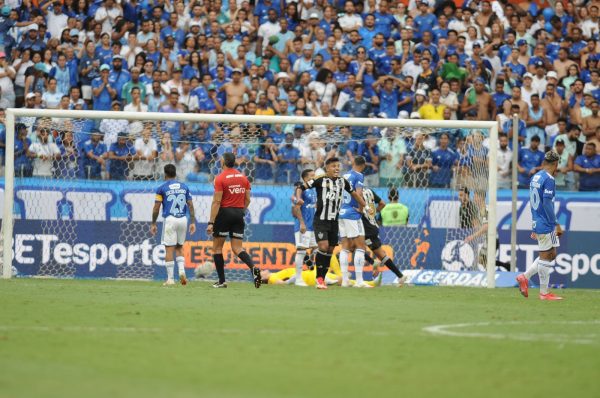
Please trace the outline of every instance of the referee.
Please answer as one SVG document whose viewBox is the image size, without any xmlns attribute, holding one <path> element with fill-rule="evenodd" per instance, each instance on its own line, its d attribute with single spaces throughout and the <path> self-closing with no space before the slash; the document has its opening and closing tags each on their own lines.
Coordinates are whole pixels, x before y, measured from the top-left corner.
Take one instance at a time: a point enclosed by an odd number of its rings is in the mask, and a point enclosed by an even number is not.
<svg viewBox="0 0 600 398">
<path fill-rule="evenodd" d="M 324 279 L 327 273 L 333 250 L 338 243 L 338 230 L 339 232 L 338 219 L 339 213 L 343 200 L 343 194 L 345 190 L 355 199 L 359 207 L 357 211 L 361 213 L 365 203 L 362 197 L 356 193 L 350 183 L 344 178 L 340 176 L 341 165 L 338 158 L 332 157 L 325 162 L 325 166 L 326 174 L 304 183 L 301 188 L 304 190 L 315 188 L 317 195 L 317 207 L 313 222 L 313 227 L 318 247 L 315 258 L 317 279 L 316 287 L 319 289 L 328 289 Z"/>
<path fill-rule="evenodd" d="M 255 287 L 259 288 L 261 284 L 260 272 L 259 268 L 255 267 L 251 258 L 242 246 L 245 225 L 244 218 L 245 212 L 249 205 L 251 189 L 249 181 L 244 174 L 234 168 L 236 159 L 233 153 L 228 152 L 223 154 L 221 161 L 223 170 L 214 180 L 214 192 L 207 230 L 207 234 L 213 236 L 213 258 L 219 280 L 212 286 L 216 288 L 226 288 L 223 251 L 224 243 L 229 235 L 233 253 L 250 268 L 253 276 Z"/>
</svg>

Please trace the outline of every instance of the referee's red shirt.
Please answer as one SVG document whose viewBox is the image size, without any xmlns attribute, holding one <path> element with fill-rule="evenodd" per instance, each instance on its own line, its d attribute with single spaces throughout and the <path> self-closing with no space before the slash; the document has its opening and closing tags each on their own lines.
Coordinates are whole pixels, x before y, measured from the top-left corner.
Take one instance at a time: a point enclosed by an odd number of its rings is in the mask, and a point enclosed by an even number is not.
<svg viewBox="0 0 600 398">
<path fill-rule="evenodd" d="M 246 176 L 236 169 L 231 168 L 224 171 L 215 178 L 214 183 L 215 192 L 223 192 L 220 208 L 245 208 L 245 200 L 246 190 L 250 190 L 250 184 Z"/>
</svg>

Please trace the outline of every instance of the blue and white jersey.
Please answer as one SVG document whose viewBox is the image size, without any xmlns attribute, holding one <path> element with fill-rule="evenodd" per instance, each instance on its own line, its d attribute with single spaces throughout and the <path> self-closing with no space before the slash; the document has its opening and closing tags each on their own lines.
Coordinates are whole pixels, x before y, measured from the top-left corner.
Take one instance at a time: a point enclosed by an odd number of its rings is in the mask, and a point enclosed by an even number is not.
<svg viewBox="0 0 600 398">
<path fill-rule="evenodd" d="M 339 214 L 339 218 L 343 219 L 356 220 L 361 220 L 361 214 L 355 209 L 359 206 L 357 201 L 346 191 L 344 191 L 343 196 L 343 201 L 341 209 Z M 354 170 L 351 170 L 343 176 L 350 184 L 353 191 L 358 189 L 362 189 L 364 185 L 364 178 L 363 174 L 358 172 Z"/>
<path fill-rule="evenodd" d="M 186 217 L 188 209 L 187 201 L 192 199 L 192 197 L 188 187 L 184 184 L 175 180 L 171 180 L 166 182 L 157 189 L 156 194 L 155 201 L 162 203 L 162 214 L 164 218 L 171 216 L 178 218 Z"/>
<path fill-rule="evenodd" d="M 310 189 L 302 191 L 301 198 L 304 202 L 300 208 L 301 212 L 307 231 L 313 231 L 313 222 L 316 210 L 316 205 L 317 197 L 315 189 Z M 300 232 L 300 223 L 298 219 L 294 217 L 294 232 Z"/>
<path fill-rule="evenodd" d="M 556 216 L 554 210 L 555 182 L 554 178 L 545 170 L 541 170 L 532 177 L 530 184 L 530 203 L 532 215 L 532 229 L 537 234 L 547 234 L 555 230 L 556 224 Z"/>
</svg>

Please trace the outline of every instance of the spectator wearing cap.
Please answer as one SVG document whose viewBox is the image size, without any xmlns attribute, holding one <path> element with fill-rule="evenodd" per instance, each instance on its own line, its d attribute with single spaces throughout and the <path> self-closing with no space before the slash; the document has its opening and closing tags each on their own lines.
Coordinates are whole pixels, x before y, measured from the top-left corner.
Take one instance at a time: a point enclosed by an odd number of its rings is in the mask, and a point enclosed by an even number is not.
<svg viewBox="0 0 600 398">
<path fill-rule="evenodd" d="M 93 106 L 95 110 L 110 110 L 112 101 L 117 95 L 117 91 L 111 84 L 109 80 L 110 68 L 106 63 L 99 67 L 100 73 L 100 77 L 95 78 L 92 82 Z"/>
<path fill-rule="evenodd" d="M 574 171 L 579 173 L 579 191 L 600 191 L 600 156 L 597 152 L 596 144 L 592 142 L 588 142 L 584 148 L 583 154 L 577 157 L 574 163 Z"/>
<path fill-rule="evenodd" d="M 540 139 L 537 135 L 531 138 L 530 147 L 523 147 L 519 150 L 518 157 L 518 185 L 520 189 L 528 189 L 529 187 L 530 178 L 541 169 L 542 162 L 544 158 L 544 153 L 539 149 Z"/>
<path fill-rule="evenodd" d="M 7 61 L 5 53 L 0 51 L 0 99 L 4 105 L 10 107 L 14 107 L 16 98 L 13 81 L 17 75 L 16 71 Z"/>
<path fill-rule="evenodd" d="M 39 32 L 39 28 L 38 24 L 34 23 L 25 27 L 27 33 L 25 37 L 21 41 L 16 48 L 20 51 L 27 49 L 37 52 L 42 52 L 46 47 L 46 45 L 43 37 L 40 37 Z"/>
<path fill-rule="evenodd" d="M 314 63 L 312 55 L 313 50 L 311 44 L 304 44 L 303 46 L 302 57 L 297 59 L 294 63 L 292 69 L 294 73 L 300 74 L 303 72 L 311 72 L 314 68 Z"/>
<path fill-rule="evenodd" d="M 111 144 L 107 156 L 110 161 L 109 168 L 109 175 L 111 180 L 126 180 L 129 170 L 129 165 L 136 153 L 135 149 L 129 140 L 126 132 L 119 132 L 117 136 L 117 141 Z"/>
<path fill-rule="evenodd" d="M 37 62 L 33 67 L 33 73 L 26 77 L 25 84 L 25 93 L 32 93 L 39 92 L 41 96 L 41 94 L 45 91 L 47 82 L 47 72 L 46 65 L 41 62 Z M 39 58 L 39 54 L 38 56 L 35 58 Z"/>
<path fill-rule="evenodd" d="M 427 103 L 427 94 L 425 90 L 420 88 L 415 91 L 414 100 L 412 107 L 411 117 L 412 119 L 412 114 L 416 113 L 417 114 L 421 107 Z M 419 117 L 420 119 L 420 114 Z"/>
<path fill-rule="evenodd" d="M 107 150 L 106 146 L 102 141 L 102 134 L 96 130 L 92 132 L 90 139 L 83 144 L 84 157 L 83 164 L 83 173 L 86 179 L 102 179 L 102 171 L 105 170 L 105 160 L 107 157 Z"/>
</svg>

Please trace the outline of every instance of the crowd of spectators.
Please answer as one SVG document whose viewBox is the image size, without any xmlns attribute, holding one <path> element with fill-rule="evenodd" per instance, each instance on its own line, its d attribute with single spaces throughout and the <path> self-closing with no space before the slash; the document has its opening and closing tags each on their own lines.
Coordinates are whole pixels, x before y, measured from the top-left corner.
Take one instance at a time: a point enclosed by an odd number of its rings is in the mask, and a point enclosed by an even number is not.
<svg viewBox="0 0 600 398">
<path fill-rule="evenodd" d="M 498 156 L 499 188 L 511 187 L 511 151 L 518 151 L 518 184 L 526 188 L 531 175 L 539 170 L 544 149 L 553 148 L 562 156 L 556 182 L 559 189 L 600 190 L 600 142 L 599 1 L 557 0 L 552 8 L 539 9 L 535 4 L 512 0 L 300 0 L 296 1 L 250 0 L 0 0 L 0 108 L 17 107 L 75 110 L 83 109 L 146 112 L 349 117 L 414 118 L 433 120 L 497 120 L 501 134 Z M 175 162 L 186 179 L 204 182 L 219 169 L 214 157 L 228 150 L 236 153 L 239 163 L 257 183 L 291 183 L 303 167 L 319 168 L 327 157 L 335 154 L 350 162 L 358 153 L 367 159 L 366 179 L 369 184 L 444 188 L 458 183 L 477 191 L 487 184 L 487 132 L 467 129 L 384 129 L 338 126 L 219 124 L 172 122 L 153 123 L 108 119 L 101 121 L 21 118 L 16 140 L 16 172 L 25 175 L 109 179 L 154 179 L 163 162 Z M 512 114 L 519 114 L 518 148 L 512 148 Z M 0 158 L 4 156 L 5 128 L 0 124 Z"/>
</svg>

